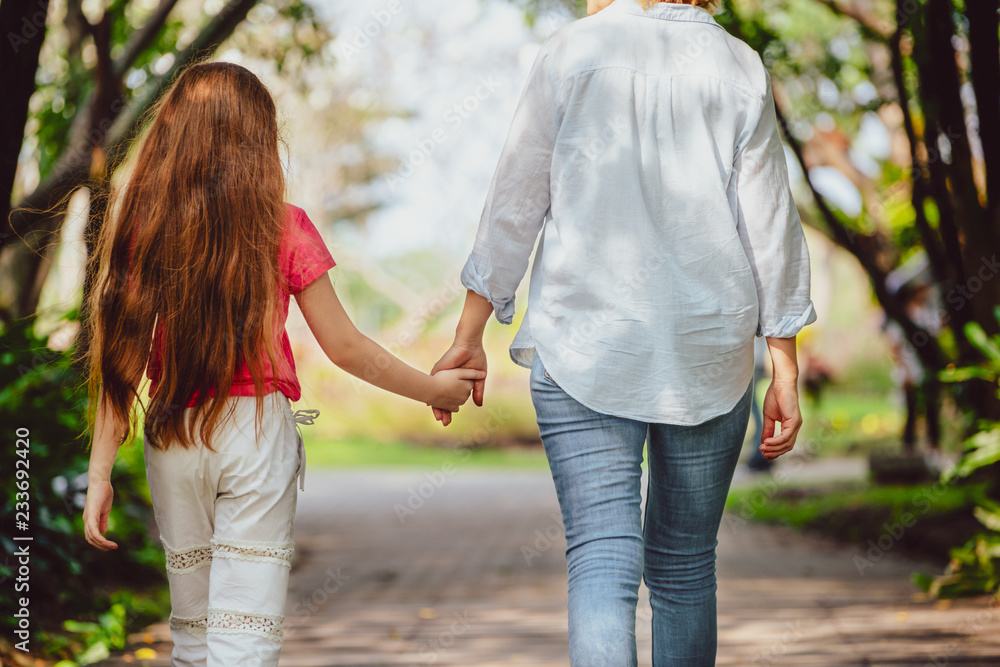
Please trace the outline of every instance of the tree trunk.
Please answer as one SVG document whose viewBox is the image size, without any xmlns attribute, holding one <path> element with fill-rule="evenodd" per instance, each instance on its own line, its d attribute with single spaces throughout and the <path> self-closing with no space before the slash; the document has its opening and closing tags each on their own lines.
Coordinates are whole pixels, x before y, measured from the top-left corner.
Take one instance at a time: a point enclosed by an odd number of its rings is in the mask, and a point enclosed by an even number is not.
<svg viewBox="0 0 1000 667">
<path fill-rule="evenodd" d="M 5 51 L 4 64 L 0 71 L 0 118 L 5 119 L 0 125 L 0 191 L 4 198 L 0 209 L 5 222 L 9 216 L 18 159 L 24 137 L 24 129 L 27 119 L 30 98 L 35 89 L 35 76 L 38 66 L 39 54 L 46 32 L 46 19 L 49 0 L 4 0 L 0 5 L 0 34 L 7 43 L 3 47 Z M 11 231 L 4 225 L 0 230 L 0 242 Z"/>
<path fill-rule="evenodd" d="M 121 63 L 106 63 L 97 68 L 98 90 L 75 120 L 68 145 L 52 172 L 39 187 L 15 207 L 8 217 L 8 237 L 0 236 L 0 266 L 5 274 L 0 282 L 7 303 L 0 302 L 0 315 L 7 319 L 33 313 L 38 291 L 30 286 L 44 283 L 48 268 L 43 256 L 24 258 L 26 263 L 6 266 L 7 260 L 14 261 L 32 248 L 15 250 L 7 245 L 24 246 L 17 238 L 37 229 L 43 231 L 43 238 L 55 238 L 61 228 L 63 213 L 68 195 L 91 179 L 92 153 L 96 148 L 113 164 L 121 157 L 139 127 L 142 116 L 168 87 L 180 70 L 191 63 L 212 53 L 232 34 L 258 0 L 232 0 L 206 25 L 190 46 L 177 55 L 173 68 L 153 83 L 145 95 L 125 105 L 117 92 L 120 82 Z M 111 27 L 108 18 L 92 27 L 100 64 L 109 53 L 107 41 Z M 164 0 L 153 20 L 164 20 L 172 3 Z M 148 31 L 142 30 L 135 40 L 149 40 Z M 125 49 L 133 58 L 135 49 Z"/>
</svg>

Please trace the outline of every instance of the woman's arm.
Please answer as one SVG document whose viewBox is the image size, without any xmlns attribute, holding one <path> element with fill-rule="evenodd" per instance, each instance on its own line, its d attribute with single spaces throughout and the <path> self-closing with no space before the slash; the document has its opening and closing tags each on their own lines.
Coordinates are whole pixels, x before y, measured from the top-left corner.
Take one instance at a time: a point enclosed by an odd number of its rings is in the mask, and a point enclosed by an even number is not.
<svg viewBox="0 0 1000 667">
<path fill-rule="evenodd" d="M 324 274 L 296 295 L 297 301 L 313 334 L 330 360 L 341 369 L 379 388 L 453 413 L 467 401 L 475 380 L 483 380 L 485 372 L 472 369 L 462 369 L 430 376 L 415 369 L 400 360 L 359 331 L 344 310 L 327 274 Z"/>
<path fill-rule="evenodd" d="M 531 253 L 551 205 L 550 176 L 554 148 L 562 117 L 559 75 L 552 61 L 553 44 L 546 41 L 536 58 L 516 110 L 488 192 L 472 250 L 461 275 L 463 286 L 486 298 L 492 304 L 498 320 L 508 325 L 513 320 L 515 293 L 526 272 Z"/>
<path fill-rule="evenodd" d="M 462 367 L 486 370 L 487 362 L 482 346 L 483 328 L 493 312 L 502 323 L 510 324 L 513 318 L 515 292 L 527 269 L 529 258 L 551 204 L 550 175 L 553 152 L 563 113 L 557 72 L 551 61 L 553 43 L 547 42 L 536 57 L 517 108 L 487 196 L 473 248 L 461 274 L 462 283 L 469 291 L 453 345 L 432 369 L 432 375 L 446 369 Z M 482 406 L 485 381 L 477 380 L 473 395 L 476 404 Z M 434 409 L 435 417 L 447 426 L 452 418 L 446 411 Z"/>
<path fill-rule="evenodd" d="M 768 337 L 766 339 L 772 361 L 772 380 L 767 390 L 762 408 L 764 421 L 760 448 L 765 458 L 771 460 L 793 449 L 802 421 L 798 401 L 798 367 L 796 355 L 796 336 L 786 338 Z M 775 421 L 780 423 L 780 433 L 775 436 Z"/>
<path fill-rule="evenodd" d="M 102 550 L 110 550 L 117 549 L 117 544 L 103 537 L 108 527 L 108 519 L 113 499 L 113 490 L 110 480 L 111 473 L 125 429 L 116 423 L 110 411 L 106 409 L 103 397 L 99 403 L 95 421 L 88 476 L 88 487 L 83 516 L 85 537 L 88 543 Z"/>
<path fill-rule="evenodd" d="M 768 77 L 767 90 L 761 102 L 760 115 L 734 164 L 737 187 L 737 229 L 752 271 L 759 302 L 759 335 L 770 338 L 790 338 L 817 318 L 810 296 L 810 261 L 801 222 L 791 192 L 787 167 L 777 122 L 776 110 Z"/>
<path fill-rule="evenodd" d="M 472 396 L 475 404 L 479 406 L 483 405 L 487 359 L 483 345 L 483 337 L 485 326 L 494 310 L 493 305 L 484 297 L 471 290 L 468 290 L 464 307 L 456 332 L 455 339 L 451 347 L 434 366 L 431 373 L 433 375 L 444 369 L 457 368 L 469 368 L 481 370 L 484 374 L 484 379 L 475 381 Z M 435 408 L 434 415 L 445 427 L 451 423 L 451 416 L 449 412 Z"/>
</svg>

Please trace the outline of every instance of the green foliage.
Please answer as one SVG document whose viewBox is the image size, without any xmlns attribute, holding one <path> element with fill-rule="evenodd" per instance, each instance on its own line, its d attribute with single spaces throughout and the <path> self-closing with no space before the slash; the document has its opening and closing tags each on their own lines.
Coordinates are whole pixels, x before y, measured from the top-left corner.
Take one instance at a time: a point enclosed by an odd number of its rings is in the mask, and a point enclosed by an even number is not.
<svg viewBox="0 0 1000 667">
<path fill-rule="evenodd" d="M 506 468 L 547 469 L 547 461 L 541 447 L 477 447 L 475 441 L 459 441 L 450 446 L 416 445 L 412 442 L 384 442 L 358 438 L 308 440 L 308 462 L 310 467 L 342 470 L 349 467 L 376 467 L 413 468 L 431 470 L 445 468 L 486 468 L 491 469 Z"/>
<path fill-rule="evenodd" d="M 753 515 L 747 517 L 761 522 L 785 525 L 795 528 L 825 528 L 834 516 L 862 511 L 881 515 L 884 521 L 899 522 L 907 513 L 920 517 L 943 516 L 962 509 L 981 496 L 981 487 L 942 485 L 892 486 L 873 486 L 867 483 L 843 483 L 822 487 L 798 488 L 791 486 L 775 490 L 767 483 L 735 489 L 727 497 L 726 510 L 741 515 L 751 511 Z M 841 535 L 849 540 L 863 543 L 870 537 L 878 538 L 881 525 L 877 525 L 875 535 L 865 535 L 863 523 L 856 521 L 849 529 L 857 532 Z M 763 494 L 768 502 L 757 501 Z"/>
<path fill-rule="evenodd" d="M 975 518 L 987 529 L 951 552 L 951 560 L 943 574 L 936 576 L 921 574 L 915 575 L 915 582 L 935 597 L 954 597 L 962 595 L 990 593 L 1000 595 L 1000 504 L 990 499 L 982 499 L 973 510 Z M 980 430 L 966 441 L 966 450 L 955 466 L 943 473 L 942 481 L 975 478 L 988 468 L 995 468 L 1000 462 L 1000 422 L 980 422 Z M 979 323 L 971 322 L 965 326 L 965 337 L 983 354 L 984 362 L 979 366 L 944 370 L 940 376 L 943 381 L 956 382 L 978 379 L 996 383 L 1000 396 L 1000 335 L 988 336 Z M 995 316 L 1000 323 L 1000 305 L 994 309 Z"/>
<path fill-rule="evenodd" d="M 944 574 L 935 576 L 922 573 L 914 575 L 915 583 L 935 598 L 953 598 L 968 595 L 980 595 L 984 593 L 996 593 L 1000 588 L 1000 533 L 981 533 L 960 547 L 952 550 L 952 558 Z"/>
<path fill-rule="evenodd" d="M 125 605 L 126 618 L 121 624 L 138 622 L 140 614 L 126 604 L 128 599 L 112 600 L 117 589 L 149 589 L 163 586 L 162 553 L 150 537 L 152 516 L 140 447 L 124 447 L 114 470 L 115 503 L 109 518 L 109 532 L 120 547 L 116 552 L 100 552 L 84 542 L 81 513 L 86 491 L 88 456 L 86 440 L 80 436 L 86 429 L 86 395 L 70 352 L 53 351 L 33 331 L 33 321 L 20 321 L 0 333 L 0 422 L 5 425 L 0 468 L 6 471 L 26 470 L 28 490 L 19 498 L 14 484 L 5 485 L 0 504 L 0 518 L 6 530 L 0 537 L 6 556 L 0 568 L 0 578 L 15 577 L 12 536 L 31 536 L 29 590 L 17 592 L 11 584 L 0 587 L 0 605 L 13 610 L 18 597 L 27 596 L 30 600 L 32 630 L 47 639 L 44 646 L 64 658 L 80 649 L 80 639 L 59 637 L 65 630 L 87 630 L 89 626 L 64 626 L 66 618 L 92 620 L 108 633 L 119 613 L 114 604 Z M 14 445 L 16 429 L 28 429 L 30 446 L 22 457 Z M 27 530 L 17 530 L 16 513 L 27 511 Z M 15 620 L 8 613 L 0 623 L 9 628 Z M 92 616 L 99 609 L 109 609 L 103 616 Z"/>
</svg>

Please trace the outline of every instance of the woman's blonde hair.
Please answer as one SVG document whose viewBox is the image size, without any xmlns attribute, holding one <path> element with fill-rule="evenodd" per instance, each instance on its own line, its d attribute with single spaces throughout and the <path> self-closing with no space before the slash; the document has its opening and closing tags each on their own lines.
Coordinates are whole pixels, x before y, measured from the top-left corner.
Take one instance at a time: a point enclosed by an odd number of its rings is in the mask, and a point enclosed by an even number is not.
<svg viewBox="0 0 1000 667">
<path fill-rule="evenodd" d="M 705 9 L 714 15 L 720 11 L 722 0 L 638 0 L 644 10 L 649 10 L 655 4 L 660 1 L 678 4 L 690 4 Z"/>
</svg>

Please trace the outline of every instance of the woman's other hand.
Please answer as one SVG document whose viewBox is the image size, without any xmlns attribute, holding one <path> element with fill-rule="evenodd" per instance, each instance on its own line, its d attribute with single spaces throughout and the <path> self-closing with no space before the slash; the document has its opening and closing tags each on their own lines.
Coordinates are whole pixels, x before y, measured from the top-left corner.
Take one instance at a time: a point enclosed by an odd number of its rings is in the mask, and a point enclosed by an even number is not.
<svg viewBox="0 0 1000 667">
<path fill-rule="evenodd" d="M 765 459 L 770 461 L 792 450 L 799 430 L 803 422 L 799 409 L 797 382 L 786 382 L 779 378 L 771 381 L 762 404 L 763 420 L 762 442 L 761 450 Z M 780 433 L 775 436 L 776 422 L 780 422 Z"/>
<path fill-rule="evenodd" d="M 762 407 L 763 417 L 763 425 L 760 449 L 765 459 L 771 461 L 793 449 L 799 429 L 803 422 L 799 409 L 798 390 L 798 368 L 796 350 L 796 337 L 785 338 L 767 337 L 767 343 L 772 363 L 772 380 L 767 390 Z M 781 422 L 780 433 L 775 435 L 776 422 Z"/>
</svg>

